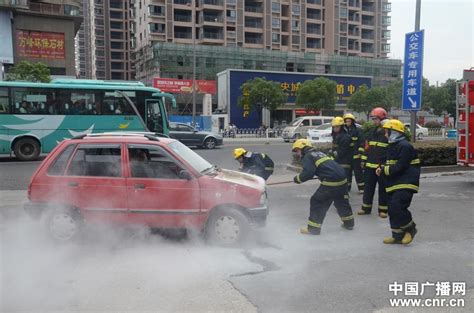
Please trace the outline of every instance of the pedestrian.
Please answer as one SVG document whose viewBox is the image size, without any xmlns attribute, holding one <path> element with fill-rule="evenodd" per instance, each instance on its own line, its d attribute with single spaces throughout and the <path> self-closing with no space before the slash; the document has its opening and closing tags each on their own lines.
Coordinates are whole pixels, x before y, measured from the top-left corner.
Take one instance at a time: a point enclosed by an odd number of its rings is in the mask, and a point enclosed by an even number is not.
<svg viewBox="0 0 474 313">
<path fill-rule="evenodd" d="M 353 150 L 351 137 L 348 132 L 344 125 L 344 121 L 342 117 L 334 117 L 331 123 L 332 125 L 332 129 L 333 145 L 332 154 L 334 155 L 335 161 L 343 167 L 346 174 L 348 190 L 350 191 L 351 187 L 352 177 L 352 166 Z"/>
<path fill-rule="evenodd" d="M 416 225 L 409 210 L 413 195 L 419 191 L 420 166 L 420 160 L 414 147 L 406 140 L 404 124 L 400 120 L 393 119 L 385 123 L 383 127 L 389 144 L 386 163 L 377 169 L 377 175 L 386 177 L 386 190 L 388 198 L 388 212 L 392 235 L 391 237 L 385 237 L 383 241 L 386 244 L 408 244 L 412 242 L 417 232 Z"/>
<path fill-rule="evenodd" d="M 365 186 L 361 164 L 361 155 L 364 151 L 365 139 L 362 130 L 357 126 L 355 118 L 353 114 L 345 113 L 343 117 L 347 131 L 351 137 L 352 143 L 351 143 L 353 150 L 353 156 L 352 161 L 351 168 L 354 174 L 358 189 L 359 193 L 362 194 L 364 193 L 364 186 Z"/>
<path fill-rule="evenodd" d="M 235 158 L 240 164 L 240 171 L 244 172 L 262 177 L 266 181 L 273 174 L 274 168 L 274 162 L 269 156 L 265 154 L 248 151 L 243 148 L 236 148 L 233 153 Z"/>
<path fill-rule="evenodd" d="M 387 198 L 385 189 L 384 176 L 376 176 L 376 169 L 385 163 L 386 159 L 386 150 L 388 146 L 388 142 L 383 128 L 383 124 L 388 121 L 386 110 L 380 107 L 376 107 L 370 112 L 370 117 L 375 127 L 368 132 L 364 153 L 361 157 L 361 165 L 364 170 L 364 181 L 365 185 L 364 190 L 362 208 L 356 213 L 359 215 L 367 215 L 371 214 L 374 195 L 377 184 L 378 184 L 378 213 L 380 218 L 387 218 L 387 213 L 388 209 L 387 204 Z"/>
<path fill-rule="evenodd" d="M 298 139 L 293 145 L 292 150 L 297 158 L 301 159 L 303 168 L 301 173 L 294 177 L 294 182 L 300 184 L 317 176 L 322 183 L 310 199 L 310 213 L 307 226 L 301 227 L 300 232 L 303 234 L 320 235 L 322 225 L 327 212 L 333 202 L 341 219 L 342 225 L 345 229 L 352 230 L 354 226 L 354 220 L 349 200 L 346 175 L 344 169 L 332 158 L 321 152 L 314 149 L 308 139 Z"/>
</svg>

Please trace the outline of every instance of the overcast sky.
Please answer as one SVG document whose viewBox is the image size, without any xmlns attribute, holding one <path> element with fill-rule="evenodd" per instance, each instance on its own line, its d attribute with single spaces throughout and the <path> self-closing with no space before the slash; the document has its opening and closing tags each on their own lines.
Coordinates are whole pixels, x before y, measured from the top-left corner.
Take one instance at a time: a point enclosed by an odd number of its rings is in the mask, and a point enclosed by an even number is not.
<svg viewBox="0 0 474 313">
<path fill-rule="evenodd" d="M 474 66 L 474 43 L 473 34 L 474 0 L 421 0 L 421 21 L 420 28 L 425 30 L 425 44 L 423 76 L 429 79 L 430 84 L 442 83 L 449 78 L 461 79 L 463 70 Z M 416 0 L 391 0 L 391 52 L 390 57 L 403 60 L 404 48 L 404 34 L 414 31 Z"/>
</svg>

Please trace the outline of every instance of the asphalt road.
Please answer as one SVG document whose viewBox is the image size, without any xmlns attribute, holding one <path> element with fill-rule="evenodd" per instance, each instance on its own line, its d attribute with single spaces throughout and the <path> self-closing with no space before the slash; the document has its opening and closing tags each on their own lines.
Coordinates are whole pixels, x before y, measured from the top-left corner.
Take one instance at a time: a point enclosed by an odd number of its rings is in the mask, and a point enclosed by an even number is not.
<svg viewBox="0 0 474 313">
<path fill-rule="evenodd" d="M 423 175 L 420 193 L 413 198 L 412 213 L 420 231 L 410 246 L 387 246 L 382 244 L 382 238 L 390 234 L 388 222 L 375 216 L 356 216 L 356 228 L 352 232 L 342 229 L 334 207 L 328 213 L 320 237 L 299 235 L 298 229 L 307 221 L 309 198 L 317 187 L 317 181 L 300 185 L 288 184 L 268 186 L 270 213 L 266 227 L 256 232 L 251 243 L 241 248 L 229 249 L 207 246 L 197 234 L 190 234 L 188 238 L 167 238 L 139 229 L 92 229 L 87 239 L 80 243 L 58 246 L 54 245 L 45 238 L 41 223 L 29 220 L 21 214 L 21 205 L 25 199 L 25 191 L 5 187 L 3 181 L 7 179 L 23 189 L 27 186 L 18 177 L 28 176 L 38 163 L 19 164 L 12 162 L 0 162 L 0 180 L 3 184 L 0 193 L 0 211 L 17 212 L 0 218 L 0 296 L 0 312 L 204 312 L 408 312 L 432 312 L 434 309 L 408 308 L 391 308 L 389 298 L 435 298 L 435 287 L 427 287 L 423 296 L 395 296 L 388 290 L 389 284 L 411 282 L 425 283 L 450 282 L 466 282 L 465 307 L 456 311 L 452 308 L 437 308 L 436 312 L 474 312 L 474 276 L 473 234 L 474 172 Z M 219 166 L 232 165 L 231 146 L 214 151 L 196 150 Z M 290 149 L 287 145 L 262 146 L 257 150 L 271 154 L 277 163 L 285 161 Z M 355 211 L 361 204 L 361 196 L 351 192 L 350 201 Z"/>
</svg>

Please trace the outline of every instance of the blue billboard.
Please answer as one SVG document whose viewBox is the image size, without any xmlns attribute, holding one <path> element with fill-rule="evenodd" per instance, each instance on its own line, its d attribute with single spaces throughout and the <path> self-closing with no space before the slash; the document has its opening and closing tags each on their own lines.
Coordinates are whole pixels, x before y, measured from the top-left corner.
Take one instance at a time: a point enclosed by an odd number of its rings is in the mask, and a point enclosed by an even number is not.
<svg viewBox="0 0 474 313">
<path fill-rule="evenodd" d="M 261 124 L 261 118 L 257 112 L 238 105 L 238 99 L 243 95 L 239 87 L 247 81 L 259 77 L 263 77 L 269 80 L 280 83 L 281 88 L 288 96 L 287 105 L 295 105 L 296 93 L 302 83 L 307 80 L 311 80 L 318 77 L 324 77 L 337 82 L 336 91 L 338 98 L 337 103 L 345 104 L 354 92 L 355 92 L 364 84 L 370 88 L 372 85 L 372 81 L 371 77 L 352 76 L 292 73 L 293 72 L 273 72 L 251 71 L 229 70 L 230 74 L 229 83 L 230 121 L 239 128 L 258 128 Z"/>
<path fill-rule="evenodd" d="M 422 93 L 422 80 L 423 56 L 424 30 L 405 34 L 405 50 L 403 76 L 403 89 L 402 110 L 408 110 L 417 111 L 421 109 Z"/>
</svg>

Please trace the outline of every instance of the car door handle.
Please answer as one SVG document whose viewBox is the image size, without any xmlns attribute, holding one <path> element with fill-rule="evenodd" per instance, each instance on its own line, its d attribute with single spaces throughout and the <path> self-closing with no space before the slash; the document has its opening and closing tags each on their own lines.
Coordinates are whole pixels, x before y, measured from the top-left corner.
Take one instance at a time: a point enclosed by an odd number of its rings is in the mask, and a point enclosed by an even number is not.
<svg viewBox="0 0 474 313">
<path fill-rule="evenodd" d="M 68 186 L 73 187 L 77 187 L 79 184 L 76 182 L 68 182 Z"/>
<path fill-rule="evenodd" d="M 139 184 L 136 184 L 134 185 L 135 189 L 145 189 L 145 184 L 137 183 Z"/>
</svg>

